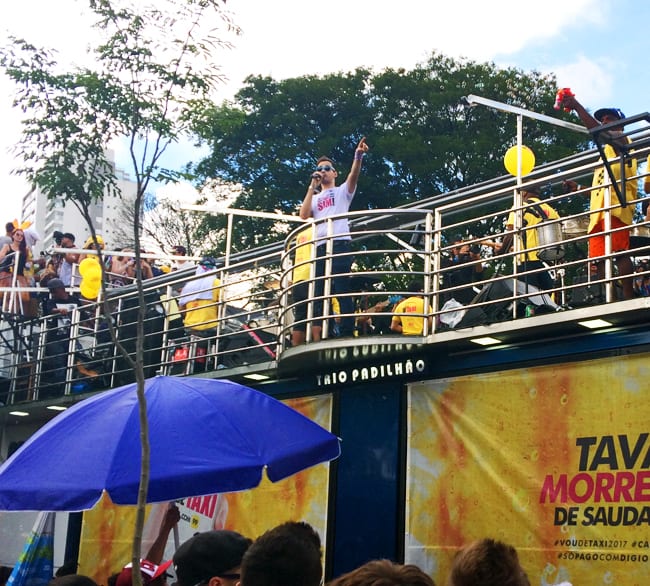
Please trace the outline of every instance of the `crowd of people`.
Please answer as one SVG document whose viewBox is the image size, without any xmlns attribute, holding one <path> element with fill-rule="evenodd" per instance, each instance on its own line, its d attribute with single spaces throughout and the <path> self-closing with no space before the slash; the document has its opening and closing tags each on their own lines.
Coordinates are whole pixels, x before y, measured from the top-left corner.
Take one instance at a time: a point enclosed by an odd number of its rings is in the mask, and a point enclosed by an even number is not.
<svg viewBox="0 0 650 586">
<path fill-rule="evenodd" d="M 4 236 L 0 236 L 0 287 L 33 288 L 42 288 L 46 292 L 49 282 L 54 279 L 60 281 L 64 287 L 78 287 L 82 279 L 78 267 L 86 258 L 97 257 L 97 249 L 102 252 L 107 250 L 104 238 L 98 234 L 94 237 L 89 236 L 80 248 L 77 244 L 75 235 L 70 232 L 55 231 L 52 235 L 52 244 L 38 254 L 35 251 L 36 244 L 42 241 L 41 237 L 34 229 L 30 222 L 20 223 L 16 220 L 6 223 Z M 153 260 L 152 255 L 142 248 L 139 272 L 136 266 L 134 249 L 126 247 L 115 247 L 110 253 L 103 256 L 103 261 L 108 283 L 112 287 L 130 284 L 137 278 L 147 279 L 176 270 L 191 268 L 195 265 L 186 255 L 186 248 L 180 245 L 173 248 L 169 257 L 161 256 L 160 260 Z M 7 310 L 33 317 L 39 310 L 37 300 L 38 295 L 27 292 L 21 297 L 24 302 Z"/>
<path fill-rule="evenodd" d="M 180 518 L 178 507 L 172 505 L 166 513 L 157 536 L 140 565 L 141 580 L 144 586 L 166 586 L 168 578 L 175 577 L 175 586 L 322 586 L 324 582 L 323 553 L 320 535 L 310 524 L 300 521 L 288 521 L 275 526 L 253 540 L 231 530 L 213 530 L 197 533 L 178 547 L 170 560 L 162 560 L 170 533 Z M 514 546 L 486 537 L 459 548 L 453 560 L 447 580 L 446 586 L 531 586 Z M 416 565 L 398 563 L 385 559 L 376 559 L 366 563 L 329 581 L 327 586 L 435 586 L 434 579 Z M 70 563 L 59 570 L 48 586 L 99 586 L 90 578 L 76 573 L 77 563 Z M 107 586 L 132 586 L 133 566 L 129 563 L 106 579 Z"/>
<path fill-rule="evenodd" d="M 5 225 L 5 235 L 0 237 L 0 297 L 2 303 L 3 317 L 11 322 L 28 324 L 33 319 L 42 319 L 42 352 L 32 344 L 31 330 L 13 329 L 14 335 L 4 344 L 12 344 L 15 337 L 24 339 L 25 355 L 38 353 L 42 358 L 39 398 L 48 398 L 61 395 L 67 382 L 71 380 L 85 389 L 100 381 L 101 370 L 92 364 L 79 339 L 71 339 L 72 314 L 77 309 L 80 324 L 89 323 L 89 328 L 95 330 L 93 305 L 99 289 L 89 296 L 83 286 L 83 268 L 91 259 L 101 258 L 106 287 L 112 289 L 129 285 L 137 279 L 149 279 L 171 272 L 194 268 L 194 261 L 187 256 L 185 247 L 179 245 L 173 248 L 168 255 L 152 255 L 141 249 L 140 268 L 135 265 L 135 252 L 132 248 L 108 247 L 102 236 L 88 237 L 81 247 L 73 233 L 56 231 L 52 235 L 52 241 L 43 241 L 30 223 L 15 220 Z M 196 314 L 189 308 L 183 308 L 182 316 L 189 319 Z M 122 323 L 128 318 L 125 311 L 115 323 Z M 102 273 L 100 264 L 90 263 L 96 268 L 98 278 Z M 109 334 L 104 330 L 94 333 L 98 344 L 100 335 Z M 15 360 L 29 360 L 15 351 Z M 39 243 L 45 248 L 40 253 L 36 252 Z M 185 300 L 192 306 L 191 297 L 186 295 Z M 176 298 L 181 292 L 180 288 L 174 294 Z"/>
</svg>

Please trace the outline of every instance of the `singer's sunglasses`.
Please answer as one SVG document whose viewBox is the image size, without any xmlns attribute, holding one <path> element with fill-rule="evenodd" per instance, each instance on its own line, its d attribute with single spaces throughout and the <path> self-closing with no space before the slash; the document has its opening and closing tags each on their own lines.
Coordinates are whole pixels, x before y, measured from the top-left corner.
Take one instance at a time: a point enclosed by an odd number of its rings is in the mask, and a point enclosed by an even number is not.
<svg viewBox="0 0 650 586">
<path fill-rule="evenodd" d="M 323 171 L 333 171 L 335 170 L 333 166 L 329 165 L 321 165 L 316 167 L 316 171 L 320 172 Z"/>
</svg>

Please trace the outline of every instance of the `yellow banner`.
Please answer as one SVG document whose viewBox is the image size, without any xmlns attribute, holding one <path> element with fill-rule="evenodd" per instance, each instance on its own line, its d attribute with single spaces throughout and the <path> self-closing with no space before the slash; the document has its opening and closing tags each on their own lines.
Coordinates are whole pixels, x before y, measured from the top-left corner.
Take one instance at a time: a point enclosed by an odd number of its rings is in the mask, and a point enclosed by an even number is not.
<svg viewBox="0 0 650 586">
<path fill-rule="evenodd" d="M 531 584 L 554 584 L 565 580 L 577 584 L 604 584 L 647 585 L 649 580 L 650 542 L 650 407 L 645 393 L 650 375 L 646 356 L 637 355 L 455 378 L 414 384 L 409 389 L 409 428 L 407 502 L 406 562 L 420 564 L 439 584 L 445 584 L 453 556 L 461 545 L 487 536 L 515 545 Z"/>
<path fill-rule="evenodd" d="M 226 494 L 228 509 L 227 519 L 224 524 L 224 528 L 237 531 L 248 537 L 255 538 L 268 529 L 287 520 L 305 521 L 311 524 L 318 532 L 324 545 L 326 537 L 329 474 L 329 465 L 320 465 L 273 484 L 265 478 L 257 488 L 247 491 Z M 287 404 L 326 429 L 331 429 L 332 395 L 319 396 L 288 400 Z"/>
</svg>

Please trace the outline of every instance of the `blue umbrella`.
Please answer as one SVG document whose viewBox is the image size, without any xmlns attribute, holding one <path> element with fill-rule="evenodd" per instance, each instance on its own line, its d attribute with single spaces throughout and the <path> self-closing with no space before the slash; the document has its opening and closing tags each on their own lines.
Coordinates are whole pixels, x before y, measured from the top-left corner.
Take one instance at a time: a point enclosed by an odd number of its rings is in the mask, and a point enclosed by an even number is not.
<svg viewBox="0 0 650 586">
<path fill-rule="evenodd" d="M 225 380 L 157 376 L 145 382 L 151 451 L 148 502 L 164 502 L 186 497 L 248 489 L 259 485 L 264 467 L 270 481 L 277 481 L 308 467 L 336 458 L 340 453 L 339 439 L 303 415 L 269 396 L 244 386 Z M 35 434 L 0 467 L 0 510 L 80 511 L 93 507 L 105 489 L 115 504 L 136 504 L 141 466 L 140 430 L 136 383 L 104 392 L 78 403 L 49 422 Z"/>
</svg>

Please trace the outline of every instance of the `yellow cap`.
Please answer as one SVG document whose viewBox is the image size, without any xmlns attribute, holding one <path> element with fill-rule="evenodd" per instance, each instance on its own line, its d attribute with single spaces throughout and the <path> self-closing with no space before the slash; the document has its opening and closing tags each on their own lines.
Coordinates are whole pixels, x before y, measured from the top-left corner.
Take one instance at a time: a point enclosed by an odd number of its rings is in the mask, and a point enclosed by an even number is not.
<svg viewBox="0 0 650 586">
<path fill-rule="evenodd" d="M 89 236 L 85 242 L 83 248 L 85 249 L 90 248 L 94 248 L 94 242 L 92 236 Z M 101 235 L 96 235 L 96 238 L 97 242 L 100 246 L 102 249 L 104 246 L 104 241 Z"/>
</svg>

